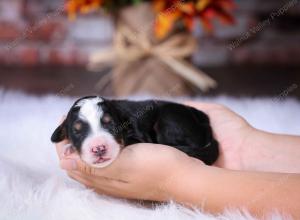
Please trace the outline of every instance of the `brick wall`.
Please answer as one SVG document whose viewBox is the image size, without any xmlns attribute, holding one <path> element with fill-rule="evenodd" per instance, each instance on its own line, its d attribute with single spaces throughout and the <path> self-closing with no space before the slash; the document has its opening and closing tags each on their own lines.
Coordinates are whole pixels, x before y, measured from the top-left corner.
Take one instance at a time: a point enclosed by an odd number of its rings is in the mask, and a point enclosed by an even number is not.
<svg viewBox="0 0 300 220">
<path fill-rule="evenodd" d="M 82 17 L 72 22 L 68 20 L 63 10 L 63 0 L 0 0 L 0 65 L 19 65 L 23 66 L 50 65 L 86 65 L 88 54 L 94 51 L 110 47 L 113 27 L 109 19 L 99 13 Z M 203 66 L 217 66 L 247 64 L 275 64 L 294 65 L 300 63 L 300 46 L 299 42 L 300 36 L 300 0 L 277 1 L 271 0 L 260 1 L 256 0 L 238 0 L 237 4 L 236 17 L 237 24 L 232 27 L 218 27 L 213 36 L 208 36 L 198 29 L 194 32 L 199 38 L 199 48 L 194 57 L 194 62 Z"/>
</svg>

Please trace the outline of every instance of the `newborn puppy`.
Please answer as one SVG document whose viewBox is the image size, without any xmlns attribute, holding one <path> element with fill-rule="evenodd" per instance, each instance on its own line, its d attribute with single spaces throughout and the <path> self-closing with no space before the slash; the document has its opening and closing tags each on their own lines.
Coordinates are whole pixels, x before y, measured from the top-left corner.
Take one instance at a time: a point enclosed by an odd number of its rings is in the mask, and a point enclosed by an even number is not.
<svg viewBox="0 0 300 220">
<path fill-rule="evenodd" d="M 172 146 L 184 152 L 190 156 L 197 158 L 209 165 L 215 162 L 218 156 L 218 142 L 214 139 L 207 115 L 202 112 L 190 107 L 170 102 L 153 100 L 143 101 L 110 100 L 95 96 L 88 96 L 80 99 L 73 105 L 64 121 L 54 132 L 51 138 L 52 142 L 59 142 L 66 138 L 72 143 L 64 149 L 66 154 L 76 150 L 80 155 L 82 160 L 94 167 L 105 167 L 114 161 L 117 157 L 120 151 L 126 146 L 137 143 L 154 143 Z"/>
</svg>

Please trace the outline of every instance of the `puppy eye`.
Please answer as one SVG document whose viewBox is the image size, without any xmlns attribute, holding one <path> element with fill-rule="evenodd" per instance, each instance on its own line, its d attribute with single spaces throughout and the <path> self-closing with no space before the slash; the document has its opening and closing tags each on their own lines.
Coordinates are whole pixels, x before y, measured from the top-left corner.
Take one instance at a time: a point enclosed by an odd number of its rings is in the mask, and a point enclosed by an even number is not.
<svg viewBox="0 0 300 220">
<path fill-rule="evenodd" d="M 78 134 L 79 133 L 81 132 L 83 126 L 81 122 L 75 122 L 73 126 L 73 128 L 74 132 Z"/>
<path fill-rule="evenodd" d="M 101 118 L 102 123 L 107 124 L 109 124 L 112 120 L 111 116 L 109 114 L 105 113 L 102 118 L 102 120 Z"/>
</svg>

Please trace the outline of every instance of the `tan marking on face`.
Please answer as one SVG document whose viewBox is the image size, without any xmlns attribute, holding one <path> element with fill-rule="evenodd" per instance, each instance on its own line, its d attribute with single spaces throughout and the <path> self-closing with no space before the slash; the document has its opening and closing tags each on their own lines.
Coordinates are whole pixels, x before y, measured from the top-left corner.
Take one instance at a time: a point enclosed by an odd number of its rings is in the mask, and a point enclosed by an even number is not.
<svg viewBox="0 0 300 220">
<path fill-rule="evenodd" d="M 106 113 L 104 114 L 102 119 L 103 123 L 107 124 L 111 122 L 112 119 L 110 115 Z"/>
<path fill-rule="evenodd" d="M 80 122 L 76 122 L 74 125 L 74 129 L 77 131 L 81 131 L 82 127 L 82 123 Z"/>
</svg>

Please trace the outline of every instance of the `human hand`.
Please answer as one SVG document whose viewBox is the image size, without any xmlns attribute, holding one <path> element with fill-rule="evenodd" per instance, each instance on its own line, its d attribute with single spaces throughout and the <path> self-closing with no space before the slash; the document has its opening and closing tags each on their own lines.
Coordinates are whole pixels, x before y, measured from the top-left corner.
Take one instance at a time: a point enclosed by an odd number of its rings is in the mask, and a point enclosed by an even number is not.
<svg viewBox="0 0 300 220">
<path fill-rule="evenodd" d="M 246 168 L 245 164 L 247 159 L 247 155 L 244 155 L 244 150 L 249 144 L 253 135 L 258 131 L 250 125 L 245 119 L 240 116 L 224 106 L 216 104 L 211 104 L 196 102 L 186 102 L 185 104 L 193 107 L 204 112 L 209 116 L 211 124 L 215 137 L 218 141 L 220 145 L 220 155 L 218 159 L 215 164 L 217 166 L 223 168 L 238 170 L 245 170 Z"/>
<path fill-rule="evenodd" d="M 171 199 L 173 194 L 171 185 L 175 182 L 180 182 L 175 179 L 180 178 L 186 171 L 191 166 L 195 163 L 202 165 L 201 161 L 191 158 L 182 152 L 174 148 L 168 146 L 152 144 L 138 144 L 126 147 L 114 162 L 108 166 L 103 168 L 94 168 L 89 166 L 82 161 L 77 153 L 73 153 L 67 156 L 63 155 L 63 146 L 69 143 L 65 140 L 56 145 L 57 150 L 62 168 L 67 170 L 69 176 L 88 187 L 92 188 L 99 193 L 123 198 L 144 200 L 165 201 Z"/>
<path fill-rule="evenodd" d="M 73 153 L 67 157 L 63 155 L 63 146 L 68 143 L 66 140 L 56 145 L 62 168 L 68 171 L 69 176 L 89 187 L 94 189 L 98 192 L 118 197 L 139 199 L 164 201 L 170 198 L 172 194 L 167 190 L 172 189 L 169 182 L 181 182 L 172 180 L 182 176 L 179 172 L 187 172 L 186 167 L 196 162 L 202 166 L 200 161 L 189 157 L 179 150 L 167 146 L 150 144 L 139 144 L 126 147 L 115 161 L 110 166 L 99 169 L 93 168 L 84 163 L 79 157 L 78 153 Z M 250 126 L 245 120 L 230 110 L 220 105 L 189 102 L 187 104 L 205 112 L 210 118 L 211 124 L 216 138 L 220 144 L 220 156 L 215 165 L 223 168 L 234 169 L 243 169 L 243 147 L 248 140 L 249 136 L 255 129 Z"/>
</svg>

